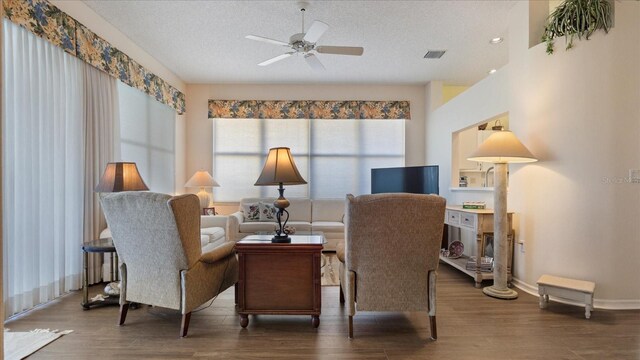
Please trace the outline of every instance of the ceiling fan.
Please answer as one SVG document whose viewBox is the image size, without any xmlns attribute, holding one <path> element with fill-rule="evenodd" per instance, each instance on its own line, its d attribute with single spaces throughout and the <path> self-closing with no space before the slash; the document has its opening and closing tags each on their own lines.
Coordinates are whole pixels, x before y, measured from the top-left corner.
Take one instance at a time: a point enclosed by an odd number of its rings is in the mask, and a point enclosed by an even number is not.
<svg viewBox="0 0 640 360">
<path fill-rule="evenodd" d="M 291 36 L 288 43 L 286 42 L 255 35 L 248 35 L 244 37 L 251 40 L 264 42 L 289 48 L 287 52 L 262 62 L 257 65 L 262 66 L 266 66 L 294 55 L 299 55 L 303 56 L 309 66 L 315 70 L 325 70 L 324 66 L 316 56 L 316 53 L 342 55 L 361 56 L 364 50 L 363 47 L 333 46 L 318 46 L 316 43 L 324 33 L 328 30 L 329 26 L 325 23 L 317 20 L 312 23 L 305 34 L 304 15 L 309 4 L 306 2 L 297 2 L 302 14 L 302 32 Z"/>
</svg>

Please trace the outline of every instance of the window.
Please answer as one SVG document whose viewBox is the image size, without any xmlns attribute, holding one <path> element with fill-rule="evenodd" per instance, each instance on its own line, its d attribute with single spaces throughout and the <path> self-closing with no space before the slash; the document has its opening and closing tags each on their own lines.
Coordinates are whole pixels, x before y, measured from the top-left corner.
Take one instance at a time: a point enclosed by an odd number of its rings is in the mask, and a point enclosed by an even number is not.
<svg viewBox="0 0 640 360">
<path fill-rule="evenodd" d="M 118 82 L 121 144 L 121 160 L 135 162 L 143 179 L 151 191 L 172 194 L 175 190 L 175 111 L 168 106 L 161 103 L 146 94 L 123 83 Z"/>
<path fill-rule="evenodd" d="M 214 177 L 220 184 L 220 188 L 214 188 L 214 201 L 237 201 L 245 197 L 278 196 L 273 188 L 253 185 L 261 171 L 269 148 L 283 146 L 290 147 L 297 167 L 309 184 L 286 187 L 286 197 L 343 198 L 348 192 L 356 195 L 370 193 L 370 169 L 378 167 L 391 167 L 404 166 L 404 120 L 335 120 L 281 119 L 214 119 L 213 134 L 213 161 Z"/>
</svg>

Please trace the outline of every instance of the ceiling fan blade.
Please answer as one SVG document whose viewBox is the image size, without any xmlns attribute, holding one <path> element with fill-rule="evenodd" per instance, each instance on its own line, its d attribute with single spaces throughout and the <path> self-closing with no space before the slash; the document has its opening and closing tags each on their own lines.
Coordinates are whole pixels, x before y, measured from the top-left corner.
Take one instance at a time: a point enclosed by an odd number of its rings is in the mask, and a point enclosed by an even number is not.
<svg viewBox="0 0 640 360">
<path fill-rule="evenodd" d="M 268 38 L 260 36 L 252 35 L 248 35 L 244 37 L 252 40 L 264 42 L 276 45 L 287 46 L 289 46 L 289 44 L 285 42 Z"/>
<path fill-rule="evenodd" d="M 319 53 L 328 54 L 346 55 L 359 56 L 363 54 L 364 49 L 361 47 L 334 46 L 319 46 L 314 49 Z"/>
<path fill-rule="evenodd" d="M 294 53 L 284 53 L 286 54 L 279 55 L 275 57 L 262 62 L 257 65 L 261 66 L 266 66 L 276 62 L 284 59 L 289 57 Z"/>
<path fill-rule="evenodd" d="M 303 40 L 312 43 L 316 43 L 319 39 L 329 27 L 326 23 L 316 20 L 312 24 L 304 36 Z"/>
<path fill-rule="evenodd" d="M 314 54 L 309 53 L 305 55 L 304 56 L 304 57 L 307 63 L 312 69 L 321 71 L 326 69 L 320 61 Z"/>
</svg>

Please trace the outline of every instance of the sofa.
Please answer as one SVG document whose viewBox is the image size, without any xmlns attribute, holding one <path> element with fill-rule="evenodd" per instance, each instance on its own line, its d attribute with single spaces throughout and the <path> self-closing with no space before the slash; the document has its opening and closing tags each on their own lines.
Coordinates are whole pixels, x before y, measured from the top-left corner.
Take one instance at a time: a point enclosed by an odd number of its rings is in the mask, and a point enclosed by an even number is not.
<svg viewBox="0 0 640 360">
<path fill-rule="evenodd" d="M 227 241 L 226 234 L 227 221 L 228 217 L 220 215 L 202 215 L 200 223 L 200 236 L 202 251 L 203 253 L 207 252 L 216 247 L 223 242 Z M 104 253 L 103 274 L 103 279 L 106 281 L 111 281 L 110 269 L 111 259 L 111 253 Z M 111 232 L 108 227 L 100 233 L 100 238 L 111 238 Z"/>
<path fill-rule="evenodd" d="M 295 228 L 297 232 L 319 231 L 324 233 L 327 242 L 324 246 L 324 251 L 335 251 L 338 242 L 344 240 L 344 215 L 345 199 L 319 199 L 313 200 L 306 198 L 288 198 L 290 205 L 287 209 L 290 216 L 287 225 Z M 273 233 L 277 227 L 277 221 L 275 217 L 275 211 L 277 211 L 273 205 L 275 198 L 245 198 L 240 201 L 239 210 L 228 217 L 227 236 L 234 241 L 238 241 L 246 236 L 261 232 Z"/>
</svg>

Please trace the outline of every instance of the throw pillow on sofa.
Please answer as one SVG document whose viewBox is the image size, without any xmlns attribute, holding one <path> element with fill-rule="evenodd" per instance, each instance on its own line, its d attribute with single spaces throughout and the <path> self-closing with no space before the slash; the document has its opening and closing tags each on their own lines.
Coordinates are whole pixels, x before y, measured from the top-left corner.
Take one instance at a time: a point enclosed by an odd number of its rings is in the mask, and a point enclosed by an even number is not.
<svg viewBox="0 0 640 360">
<path fill-rule="evenodd" d="M 244 221 L 249 222 L 253 222 L 260 221 L 260 204 L 258 203 L 245 203 L 247 204 L 242 204 L 242 209 L 244 220 Z"/>
<path fill-rule="evenodd" d="M 271 203 L 267 203 L 261 202 L 259 203 L 260 209 L 260 221 L 274 222 L 277 221 L 276 215 L 277 211 L 277 208 Z"/>
</svg>

